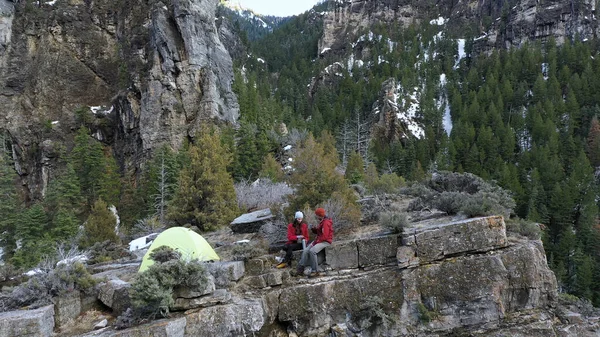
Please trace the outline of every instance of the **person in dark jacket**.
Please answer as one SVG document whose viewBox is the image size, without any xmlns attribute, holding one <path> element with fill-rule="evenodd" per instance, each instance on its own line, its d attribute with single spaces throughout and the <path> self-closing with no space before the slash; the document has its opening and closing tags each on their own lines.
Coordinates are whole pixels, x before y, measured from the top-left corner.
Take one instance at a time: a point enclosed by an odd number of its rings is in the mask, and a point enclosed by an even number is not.
<svg viewBox="0 0 600 337">
<path fill-rule="evenodd" d="M 333 224 L 331 219 L 327 217 L 324 208 L 316 208 L 315 214 L 320 222 L 316 227 L 311 227 L 312 232 L 317 235 L 316 239 L 312 242 L 303 250 L 302 257 L 298 264 L 296 272 L 300 274 L 305 271 L 305 267 L 310 267 L 311 276 L 319 276 L 317 254 L 322 250 L 331 245 L 333 240 Z"/>
<path fill-rule="evenodd" d="M 284 260 L 275 267 L 279 268 L 284 268 L 291 265 L 293 257 L 293 251 L 298 250 L 302 250 L 305 246 L 309 238 L 308 225 L 302 221 L 304 217 L 302 212 L 298 211 L 295 214 L 295 218 L 292 223 L 288 224 L 287 231 L 287 241 L 285 246 L 286 254 Z"/>
</svg>

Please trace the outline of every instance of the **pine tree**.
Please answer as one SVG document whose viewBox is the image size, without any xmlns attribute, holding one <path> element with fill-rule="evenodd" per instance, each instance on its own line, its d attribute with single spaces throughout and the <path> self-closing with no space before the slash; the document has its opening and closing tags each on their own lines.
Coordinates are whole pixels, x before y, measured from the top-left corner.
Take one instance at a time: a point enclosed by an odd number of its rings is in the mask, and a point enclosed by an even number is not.
<svg viewBox="0 0 600 337">
<path fill-rule="evenodd" d="M 108 204 L 101 199 L 98 199 L 93 205 L 89 216 L 84 225 L 84 236 L 83 234 L 81 245 L 88 248 L 97 242 L 111 241 L 112 242 L 119 243 L 119 239 L 115 231 L 117 217 L 108 209 Z"/>
<path fill-rule="evenodd" d="M 25 245 L 38 239 L 46 230 L 48 226 L 48 219 L 42 204 L 36 203 L 25 211 L 24 215 L 20 222 L 19 226 L 17 227 L 16 234 L 22 245 Z"/>
<path fill-rule="evenodd" d="M 600 123 L 598 120 L 597 116 L 594 116 L 591 122 L 588 134 L 587 141 L 587 148 L 586 148 L 589 160 L 591 164 L 594 168 L 600 166 Z"/>
<path fill-rule="evenodd" d="M 2 200 L 0 203 L 0 245 L 3 249 L 6 257 L 11 257 L 16 247 L 16 233 L 20 210 L 20 199 L 17 192 L 16 185 L 16 181 L 17 175 L 14 169 L 10 164 L 10 160 L 4 150 L 4 139 L 0 136 L 0 199 Z"/>
<path fill-rule="evenodd" d="M 353 192 L 346 183 L 344 177 L 336 171 L 337 157 L 337 152 L 335 148 L 326 150 L 327 146 L 316 141 L 312 135 L 309 135 L 296 154 L 294 165 L 295 169 L 290 176 L 290 182 L 297 192 L 290 199 L 290 204 L 285 213 L 292 214 L 296 210 L 308 207 L 314 208 L 335 197 L 345 210 L 343 215 L 349 217 L 348 222 L 357 223 L 357 213 L 359 218 L 360 211 L 354 199 Z M 328 142 L 333 142 L 332 137 Z"/>
<path fill-rule="evenodd" d="M 54 241 L 47 232 L 48 226 L 48 219 L 44 210 L 41 204 L 37 203 L 24 211 L 16 231 L 19 246 L 14 255 L 10 260 L 15 266 L 28 268 L 37 265 L 44 255 L 50 255 L 54 250 Z"/>
<path fill-rule="evenodd" d="M 121 183 L 118 166 L 114 157 L 108 150 L 103 156 L 102 164 L 103 168 L 102 173 L 99 178 L 98 185 L 98 197 L 102 199 L 111 205 L 117 205 L 118 203 L 121 190 Z"/>
<path fill-rule="evenodd" d="M 204 231 L 208 231 L 224 227 L 232 221 L 238 212 L 234 187 L 232 178 L 227 171 L 227 167 L 230 161 L 230 156 L 223 148 L 216 132 L 204 128 L 196 138 L 197 145 L 190 146 L 188 151 L 190 159 L 190 164 L 182 169 L 178 181 L 178 188 L 169 206 L 168 217 L 180 225 L 189 224 L 196 226 Z"/>
<path fill-rule="evenodd" d="M 235 168 L 234 169 L 234 175 L 237 180 L 248 179 L 253 179 L 258 172 L 259 166 L 262 161 L 258 160 L 259 155 L 257 147 L 257 142 L 256 135 L 257 131 L 256 126 L 252 124 L 243 123 L 237 133 L 238 135 L 238 144 L 236 150 L 237 155 Z"/>
<path fill-rule="evenodd" d="M 71 239 L 75 237 L 78 231 L 79 224 L 80 224 L 74 212 L 68 209 L 64 209 L 60 208 L 52 220 L 52 227 L 50 235 L 54 240 L 61 242 L 65 242 L 70 243 Z"/>
<path fill-rule="evenodd" d="M 364 172 L 364 164 L 362 158 L 358 152 L 354 152 L 350 157 L 345 173 L 345 178 L 352 184 L 358 183 L 363 180 Z"/>
<path fill-rule="evenodd" d="M 84 209 L 85 201 L 81 194 L 81 190 L 78 179 L 71 163 L 67 163 L 66 167 L 63 173 L 52 179 L 48 185 L 47 191 L 44 202 L 46 208 L 50 216 L 52 217 L 61 210 L 65 210 L 69 209 L 75 215 L 81 215 Z"/>
<path fill-rule="evenodd" d="M 99 142 L 91 138 L 88 133 L 87 129 L 81 127 L 78 131 L 75 137 L 75 145 L 71 153 L 71 162 L 79 180 L 81 190 L 90 205 L 97 198 L 100 188 L 100 183 L 104 168 L 104 156 L 102 146 Z"/>
<path fill-rule="evenodd" d="M 367 167 L 364 179 L 366 187 L 372 193 L 374 189 L 379 180 L 379 175 L 375 164 L 374 163 L 370 163 Z"/>
<path fill-rule="evenodd" d="M 284 173 L 280 165 L 273 156 L 270 152 L 265 158 L 260 172 L 259 173 L 259 177 L 263 178 L 267 178 L 274 182 L 279 182 L 283 181 L 284 177 Z"/>
</svg>

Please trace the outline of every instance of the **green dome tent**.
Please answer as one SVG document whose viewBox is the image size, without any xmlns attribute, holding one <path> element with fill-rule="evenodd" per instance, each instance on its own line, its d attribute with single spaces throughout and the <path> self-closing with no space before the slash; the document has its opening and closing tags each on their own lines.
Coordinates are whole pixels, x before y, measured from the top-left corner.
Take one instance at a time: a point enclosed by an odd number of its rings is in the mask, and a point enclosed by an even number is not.
<svg viewBox="0 0 600 337">
<path fill-rule="evenodd" d="M 138 272 L 142 272 L 148 269 L 154 262 L 150 257 L 150 253 L 155 249 L 164 245 L 172 248 L 181 253 L 182 259 L 191 260 L 197 259 L 201 261 L 220 260 L 219 256 L 215 252 L 205 239 L 200 235 L 190 229 L 182 227 L 172 227 L 158 235 L 149 248 L 147 252 L 144 256 Z"/>
</svg>

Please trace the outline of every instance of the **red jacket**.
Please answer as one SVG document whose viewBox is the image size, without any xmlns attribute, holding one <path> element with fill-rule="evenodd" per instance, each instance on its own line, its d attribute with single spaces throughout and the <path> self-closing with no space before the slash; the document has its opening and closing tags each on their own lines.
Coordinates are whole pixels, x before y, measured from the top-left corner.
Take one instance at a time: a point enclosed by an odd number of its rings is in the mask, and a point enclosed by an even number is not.
<svg viewBox="0 0 600 337">
<path fill-rule="evenodd" d="M 331 244 L 333 240 L 333 233 L 334 235 L 332 219 L 325 217 L 319 224 L 316 228 L 312 228 L 313 233 L 317 234 L 317 237 L 313 243 L 313 245 L 323 242 L 327 242 Z"/>
<path fill-rule="evenodd" d="M 287 244 L 289 244 L 296 243 L 298 239 L 297 236 L 300 235 L 304 236 L 305 239 L 308 243 L 309 236 L 308 227 L 306 223 L 301 223 L 300 227 L 300 231 L 296 231 L 296 228 L 293 223 L 289 223 L 291 224 L 288 224 L 287 235 L 287 240 L 288 238 Z"/>
</svg>

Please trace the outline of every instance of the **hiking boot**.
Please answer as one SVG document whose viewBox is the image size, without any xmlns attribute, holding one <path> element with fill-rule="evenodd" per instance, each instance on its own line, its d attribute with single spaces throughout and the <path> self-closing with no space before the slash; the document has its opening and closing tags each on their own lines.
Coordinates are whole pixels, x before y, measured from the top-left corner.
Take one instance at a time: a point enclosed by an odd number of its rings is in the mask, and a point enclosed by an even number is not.
<svg viewBox="0 0 600 337">
<path fill-rule="evenodd" d="M 307 277 L 311 278 L 318 277 L 322 275 L 318 272 L 313 272 Z"/>
<path fill-rule="evenodd" d="M 280 263 L 275 267 L 279 269 L 285 268 L 289 265 L 285 262 L 282 262 Z"/>
</svg>

